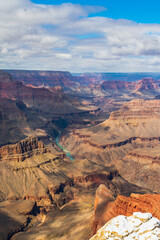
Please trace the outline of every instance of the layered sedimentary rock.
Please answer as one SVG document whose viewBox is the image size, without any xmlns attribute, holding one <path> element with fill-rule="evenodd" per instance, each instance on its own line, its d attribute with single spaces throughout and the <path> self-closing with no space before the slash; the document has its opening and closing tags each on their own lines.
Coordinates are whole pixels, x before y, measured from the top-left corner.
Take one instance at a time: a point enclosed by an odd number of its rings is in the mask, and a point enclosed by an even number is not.
<svg viewBox="0 0 160 240">
<path fill-rule="evenodd" d="M 7 70 L 7 72 L 11 74 L 17 82 L 18 81 L 22 82 L 26 84 L 31 84 L 35 86 L 44 85 L 54 87 L 52 86 L 57 86 L 59 85 L 63 87 L 67 87 L 70 86 L 75 85 L 74 81 L 74 77 L 68 72 L 60 71 L 37 71 L 13 70 Z"/>
<path fill-rule="evenodd" d="M 143 100 L 134 100 L 128 103 L 127 103 L 119 110 L 111 113 L 109 120 L 121 120 L 121 119 L 125 121 L 125 120 L 134 119 L 141 119 L 156 118 L 160 118 L 160 100 L 147 100 L 149 101 Z"/>
<path fill-rule="evenodd" d="M 44 213 L 42 217 L 43 221 L 33 222 L 34 228 L 28 229 L 24 226 L 26 231 L 15 234 L 18 226 L 19 232 L 23 227 L 24 221 L 21 228 L 18 223 L 11 233 L 16 240 L 22 239 L 27 240 L 39 238 L 40 239 L 68 239 L 85 240 L 89 239 L 90 233 L 90 224 L 89 219 L 93 210 L 95 191 L 100 184 L 106 185 L 101 190 L 103 196 L 95 203 L 96 209 L 108 202 L 112 205 L 117 195 L 121 194 L 128 195 L 133 192 L 136 193 L 151 193 L 148 189 L 143 188 L 144 180 L 151 190 L 154 181 L 154 187 L 158 189 L 158 176 L 154 174 L 157 179 L 153 181 L 153 171 L 152 165 L 149 165 L 148 172 L 150 167 L 150 174 L 147 181 L 146 176 L 140 181 L 141 174 L 133 168 L 138 165 L 136 158 L 142 158 L 138 152 L 136 156 L 134 154 L 134 147 L 141 147 L 144 143 L 146 148 L 154 146 L 152 143 L 158 143 L 159 139 L 159 135 L 134 136 L 134 130 L 128 130 L 135 125 L 131 122 L 128 128 L 128 122 L 123 124 L 115 120 L 113 126 L 111 118 L 107 123 L 96 125 L 99 109 L 91 105 L 90 98 L 85 91 L 84 96 L 89 99 L 84 101 L 83 98 L 78 102 L 76 93 L 70 98 L 63 92 L 62 85 L 64 83 L 68 92 L 75 86 L 70 78 L 69 74 L 54 74 L 42 72 L 35 73 L 24 72 L 24 79 L 19 75 L 17 79 L 22 80 L 28 85 L 26 73 L 31 80 L 32 78 L 32 83 L 27 86 L 20 82 L 16 82 L 2 80 L 0 84 L 0 93 L 4 100 L 8 105 L 1 104 L 0 113 L 0 130 L 7 129 L 7 133 L 2 131 L 6 137 L 5 142 L 2 141 L 1 145 L 12 142 L 13 143 L 17 137 L 19 141 L 26 136 L 39 136 L 52 148 L 50 153 L 44 146 L 35 139 L 21 141 L 17 144 L 2 147 L 0 163 L 0 202 L 8 200 L 15 203 L 17 201 L 30 201 L 35 203 L 39 211 Z M 75 120 L 76 124 L 70 125 L 68 138 L 67 128 L 63 133 L 62 138 L 62 145 L 67 146 L 67 150 L 71 151 L 71 155 L 75 158 L 75 162 L 70 162 L 63 151 L 58 148 L 55 143 L 53 138 L 57 136 L 57 132 L 66 127 L 68 123 L 73 123 Z M 101 93 L 99 96 L 110 96 L 110 94 L 101 89 L 101 84 L 89 86 L 92 96 Z M 107 98 L 109 109 L 119 109 L 123 102 L 117 103 Z M 133 177 L 131 180 L 132 184 L 125 180 L 113 165 L 115 165 L 125 177 L 125 170 L 130 180 L 129 175 Z M 94 125 L 94 126 L 83 130 L 79 124 L 83 119 L 87 126 Z M 158 164 L 158 152 L 156 159 L 152 159 L 148 158 L 147 163 Z M 129 164 L 135 162 L 134 167 L 126 169 L 125 165 L 128 161 Z M 39 80 L 38 86 L 34 87 L 34 78 Z M 74 132 L 70 129 L 73 125 L 78 128 Z M 89 79 L 88 83 L 98 83 L 93 79 Z M 142 167 L 138 166 L 140 170 L 144 172 L 144 159 Z M 116 91 L 123 90 L 123 86 L 117 87 Z M 134 185 L 138 178 L 140 187 Z M 44 85 L 53 85 L 54 87 L 44 88 Z M 128 173 L 129 169 L 133 170 L 132 174 Z M 134 161 L 129 160 L 130 157 L 134 157 Z M 133 174 L 138 173 L 136 178 Z M 104 191 L 105 187 L 110 190 Z M 76 84 L 80 81 L 84 79 L 79 79 Z M 9 135 L 12 131 L 13 136 Z M 86 101 L 88 107 L 85 106 Z"/>
<path fill-rule="evenodd" d="M 160 239 L 160 220 L 151 216 L 153 215 L 149 213 L 134 212 L 132 216 L 128 217 L 121 215 L 111 220 L 97 232 L 98 233 L 89 240 L 102 240 L 106 239 L 118 240 L 122 239 L 127 240 L 140 239 L 138 240 L 149 239 L 153 239 L 157 240 Z"/>
<path fill-rule="evenodd" d="M 120 81 L 104 81 L 101 85 L 103 90 L 120 90 L 124 91 L 122 90 L 129 90 L 127 91 L 132 90 L 134 89 L 134 85 L 135 83 L 130 82 L 126 82 L 122 81 L 118 80 Z"/>
<path fill-rule="evenodd" d="M 80 110 L 80 105 L 78 101 L 73 101 L 63 93 L 62 87 L 58 86 L 48 89 L 44 88 L 32 87 L 28 87 L 20 82 L 14 81 L 12 77 L 8 74 L 2 71 L 0 73 L 0 128 L 1 132 L 0 141 L 0 146 L 10 143 L 14 143 L 28 136 L 36 135 L 37 136 L 47 136 L 47 135 L 55 137 L 57 134 L 57 130 L 64 128 L 68 122 L 68 118 L 70 122 L 76 117 L 78 117 L 82 114 L 90 115 L 90 109 L 84 106 Z"/>
<path fill-rule="evenodd" d="M 159 82 L 155 80 L 151 77 L 146 77 L 145 78 L 146 74 L 139 74 L 135 75 L 130 74 L 126 75 L 120 74 L 119 75 L 115 74 L 83 74 L 80 76 L 72 76 L 69 72 L 57 71 L 35 71 L 13 70 L 6 70 L 13 76 L 16 81 L 22 82 L 26 85 L 35 86 L 51 86 L 49 87 L 60 86 L 66 90 L 70 90 L 71 92 L 76 89 L 77 94 L 79 90 L 82 94 L 86 92 L 90 95 L 99 95 L 105 91 L 127 92 L 134 93 L 133 97 L 140 93 L 148 91 L 153 92 L 153 95 L 159 88 Z M 158 80 L 158 76 L 155 75 L 154 77 Z M 129 79 L 131 81 L 125 81 Z M 82 87 L 85 86 L 85 88 Z"/>
<path fill-rule="evenodd" d="M 91 226 L 94 235 L 97 231 L 99 229 L 107 222 L 114 217 L 118 216 L 119 215 L 131 216 L 134 212 L 140 212 L 145 213 L 149 212 L 155 217 L 159 219 L 160 219 L 160 211 L 159 213 L 160 205 L 160 195 L 156 194 L 133 194 L 133 193 L 128 197 L 120 195 L 119 194 L 115 200 L 112 193 L 112 192 L 103 185 L 100 185 L 96 192 L 95 198 L 94 213 Z"/>
<path fill-rule="evenodd" d="M 8 77 L 9 77 L 13 80 L 9 74 L 5 73 L 1 72 L 0 73 L 0 97 L 9 99 L 24 103 L 28 108 L 40 109 L 41 111 L 49 113 L 52 112 L 62 114 L 67 114 L 71 112 L 78 112 L 80 111 L 72 106 L 72 102 L 70 100 L 63 92 L 61 87 L 59 87 L 51 88 L 50 92 L 49 89 L 42 87 L 41 88 L 29 87 L 25 86 L 22 82 L 15 81 L 7 81 Z"/>
<path fill-rule="evenodd" d="M 135 83 L 135 87 L 134 91 L 140 91 L 138 92 L 147 91 L 153 91 L 151 90 L 157 91 L 160 86 L 158 81 L 155 80 L 151 78 L 145 78 L 141 80 L 140 80 Z"/>
<path fill-rule="evenodd" d="M 78 131 L 77 129 L 73 134 L 78 134 L 79 136 L 88 135 L 88 141 L 89 141 L 98 145 L 102 144 L 104 146 L 108 144 L 112 144 L 121 142 L 130 138 L 141 138 L 145 140 L 145 138 L 159 137 L 160 135 L 159 127 L 160 121 L 160 100 L 133 100 L 123 105 L 121 109 L 117 111 L 111 113 L 110 117 L 106 121 L 101 124 L 91 128 Z M 87 134 L 83 134 L 84 131 Z"/>
<path fill-rule="evenodd" d="M 56 90 L 53 95 L 53 93 L 52 93 L 48 90 L 44 88 L 34 88 L 25 86 L 20 82 L 7 82 L 1 81 L 0 84 L 0 94 L 1 98 L 7 98 L 15 100 L 22 101 L 28 105 L 31 106 L 35 106 L 40 102 L 52 100 L 56 101 L 62 101 L 63 99 L 61 94 L 56 94 Z"/>
<path fill-rule="evenodd" d="M 140 80 L 135 82 L 125 82 L 120 80 L 118 81 L 104 81 L 101 85 L 103 90 L 110 90 L 129 91 L 138 92 L 149 91 L 153 91 L 151 90 L 157 91 L 159 87 L 159 82 L 151 78 L 144 78 Z"/>
<path fill-rule="evenodd" d="M 41 141 L 38 141 L 38 138 L 34 137 L 29 137 L 21 141 L 16 144 L 12 144 L 4 146 L 0 148 L 0 161 L 23 161 L 28 158 L 32 157 L 34 155 L 38 155 L 49 152 L 49 148 L 48 150 Z"/>
<path fill-rule="evenodd" d="M 53 155 L 44 145 L 35 139 L 27 138 L 26 140 L 22 141 L 17 144 L 9 146 L 5 146 L 0 149 L 1 157 L 0 166 L 1 164 L 0 173 L 0 199 L 27 199 L 37 201 L 41 205 L 49 205 L 55 203 L 59 206 L 61 206 L 72 199 L 75 199 L 78 192 L 84 190 L 95 190 L 101 184 L 105 183 L 115 196 L 118 194 L 128 192 L 139 192 L 143 191 L 146 192 L 148 191 L 133 185 L 122 179 L 114 168 L 107 168 L 100 165 L 96 165 L 92 162 L 85 160 L 74 162 L 68 161 L 61 153 L 57 152 L 57 155 Z M 6 173 L 7 176 L 12 175 L 12 178 L 5 181 Z"/>
<path fill-rule="evenodd" d="M 149 192 L 145 189 L 143 189 L 131 184 L 124 180 L 114 168 L 108 168 L 100 164 L 96 164 L 93 162 L 86 159 L 72 162 L 59 150 L 55 149 L 54 154 L 45 150 L 44 146 L 38 143 L 36 139 L 28 140 L 28 142 L 22 141 L 17 144 L 2 148 L 7 155 L 0 162 L 0 202 L 8 200 L 16 204 L 16 200 L 19 200 L 36 202 L 39 212 L 44 212 L 44 226 L 43 221 L 34 225 L 34 228 L 31 228 L 27 231 L 28 222 L 25 223 L 26 218 L 20 219 L 20 224 L 16 224 L 12 221 L 6 224 L 6 230 L 10 230 L 9 234 L 14 234 L 14 239 L 34 239 L 38 237 L 45 239 L 53 238 L 58 239 L 68 238 L 72 235 L 72 239 L 88 239 L 90 235 L 90 224 L 89 220 L 93 209 L 94 197 L 96 188 L 101 184 L 105 184 L 115 197 L 116 196 L 125 192 Z M 13 156 L 17 157 L 18 161 L 9 161 L 7 160 L 8 155 L 11 160 Z M 22 233 L 15 234 L 25 228 L 26 233 L 22 232 Z M 64 216 L 70 220 L 68 221 L 64 221 Z M 63 228 L 59 227 L 59 223 L 63 224 Z M 25 156 L 27 159 L 21 159 Z M 82 226 L 79 230 L 79 224 Z M 47 234 L 43 235 L 45 230 Z M 22 208 L 22 212 L 26 211 Z M 13 230 L 11 232 L 11 226 Z M 71 227 L 73 224 L 74 228 Z M 79 231 L 77 235 L 77 230 Z M 6 239 L 5 237 L 1 239 Z"/>
<path fill-rule="evenodd" d="M 160 138 L 160 100 L 134 100 L 125 104 L 120 110 L 113 112 L 107 120 L 101 124 L 89 128 L 79 129 L 72 131 L 68 131 L 60 140 L 77 159 L 88 158 L 97 163 L 102 163 L 106 166 L 114 165 L 125 179 L 134 184 L 148 188 L 159 193 L 160 169 L 159 152 Z"/>
</svg>

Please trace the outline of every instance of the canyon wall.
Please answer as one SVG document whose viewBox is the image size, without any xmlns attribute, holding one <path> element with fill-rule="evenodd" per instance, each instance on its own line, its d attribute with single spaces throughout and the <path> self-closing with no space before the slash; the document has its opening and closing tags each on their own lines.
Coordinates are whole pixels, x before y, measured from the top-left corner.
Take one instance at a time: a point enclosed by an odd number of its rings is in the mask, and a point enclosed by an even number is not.
<svg viewBox="0 0 160 240">
<path fill-rule="evenodd" d="M 14 144 L 6 145 L 0 148 L 0 161 L 23 161 L 28 158 L 33 157 L 31 156 L 49 152 L 49 149 L 46 148 L 42 142 L 38 141 L 38 138 L 34 137 L 29 137 L 23 140 L 22 140 L 16 144 Z"/>
</svg>

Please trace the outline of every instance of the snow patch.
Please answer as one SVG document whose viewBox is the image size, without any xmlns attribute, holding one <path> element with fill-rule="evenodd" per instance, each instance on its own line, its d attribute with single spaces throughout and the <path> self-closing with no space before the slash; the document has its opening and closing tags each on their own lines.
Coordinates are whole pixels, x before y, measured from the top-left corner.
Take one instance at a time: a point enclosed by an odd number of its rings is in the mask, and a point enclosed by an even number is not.
<svg viewBox="0 0 160 240">
<path fill-rule="evenodd" d="M 153 215 L 149 213 L 134 212 L 132 216 L 128 217 L 121 215 L 112 219 L 107 223 L 100 229 L 98 230 L 97 234 L 93 236 L 90 240 L 121 240 L 119 239 L 128 240 L 148 240 L 146 239 L 155 240 L 160 240 L 160 220 L 151 216 Z"/>
</svg>

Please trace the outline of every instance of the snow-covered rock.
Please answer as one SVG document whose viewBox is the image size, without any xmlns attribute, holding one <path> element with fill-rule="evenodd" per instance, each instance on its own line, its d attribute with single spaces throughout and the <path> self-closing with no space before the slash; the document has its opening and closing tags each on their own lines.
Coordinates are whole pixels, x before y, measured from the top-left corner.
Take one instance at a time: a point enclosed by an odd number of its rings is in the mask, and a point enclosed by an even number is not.
<svg viewBox="0 0 160 240">
<path fill-rule="evenodd" d="M 153 215 L 149 213 L 145 213 L 135 212 L 132 216 L 126 217 L 122 215 L 119 216 L 112 219 L 108 222 L 100 229 L 98 231 L 90 240 L 122 240 L 120 239 L 127 240 L 160 240 L 160 220 L 151 216 Z"/>
</svg>

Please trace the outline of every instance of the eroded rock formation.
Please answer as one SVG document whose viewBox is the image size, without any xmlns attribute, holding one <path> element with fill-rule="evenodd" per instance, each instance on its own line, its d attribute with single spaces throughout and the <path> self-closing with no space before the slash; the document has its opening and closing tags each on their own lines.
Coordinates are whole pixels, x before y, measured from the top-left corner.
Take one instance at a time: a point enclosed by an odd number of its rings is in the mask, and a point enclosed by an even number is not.
<svg viewBox="0 0 160 240">
<path fill-rule="evenodd" d="M 94 209 L 94 213 L 92 221 L 92 230 L 94 235 L 97 231 L 99 229 L 106 223 L 111 219 L 119 215 L 131 216 L 134 212 L 140 212 L 145 213 L 149 212 L 155 217 L 159 219 L 160 219 L 160 211 L 159 213 L 160 205 L 160 195 L 156 194 L 134 194 L 132 193 L 130 197 L 123 196 L 119 194 L 115 200 L 112 193 L 104 185 L 100 185 L 96 192 Z"/>
<path fill-rule="evenodd" d="M 0 148 L 0 161 L 23 161 L 28 158 L 32 157 L 34 155 L 39 155 L 45 153 L 50 152 L 49 149 L 47 149 L 41 141 L 38 141 L 38 138 L 34 137 L 29 137 L 15 144 L 12 144 L 4 146 Z"/>
<path fill-rule="evenodd" d="M 159 118 L 160 116 L 160 100 L 147 100 L 149 101 L 143 100 L 134 100 L 127 103 L 118 111 L 112 112 L 110 116 L 109 120 L 119 120 L 124 119 L 122 120 L 136 119 L 140 119 L 155 118 Z"/>
<path fill-rule="evenodd" d="M 113 112 L 107 120 L 100 124 L 89 128 L 79 129 L 72 131 L 70 130 L 62 136 L 61 141 L 64 146 L 71 152 L 72 156 L 79 159 L 86 158 L 91 159 L 96 163 L 102 163 L 106 166 L 114 165 L 122 176 L 128 181 L 139 186 L 151 189 L 153 191 L 160 192 L 159 185 L 160 176 L 159 172 L 160 164 L 160 152 L 159 148 L 160 142 L 160 100 L 134 100 L 125 104 L 120 110 Z"/>
<path fill-rule="evenodd" d="M 16 81 L 20 81 L 26 84 L 31 84 L 36 86 L 43 85 L 52 86 L 50 87 L 61 85 L 59 86 L 65 87 L 75 85 L 74 80 L 73 82 L 74 78 L 69 72 L 59 71 L 38 71 L 12 70 L 8 70 L 7 72 L 11 74 L 15 79 Z"/>
</svg>

